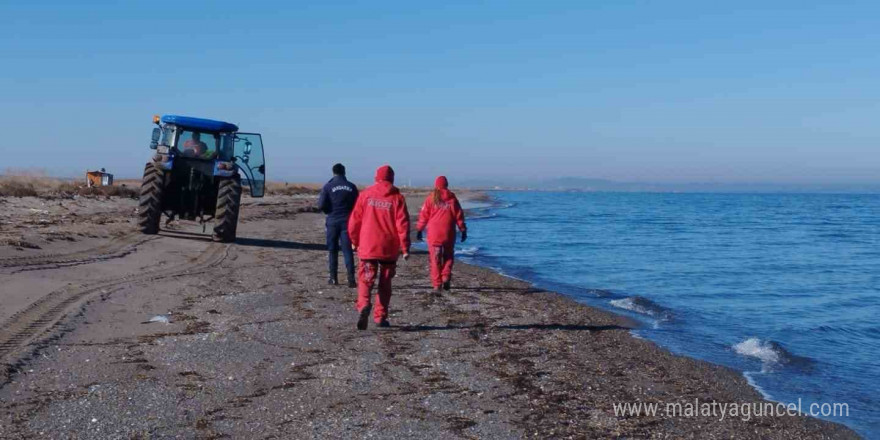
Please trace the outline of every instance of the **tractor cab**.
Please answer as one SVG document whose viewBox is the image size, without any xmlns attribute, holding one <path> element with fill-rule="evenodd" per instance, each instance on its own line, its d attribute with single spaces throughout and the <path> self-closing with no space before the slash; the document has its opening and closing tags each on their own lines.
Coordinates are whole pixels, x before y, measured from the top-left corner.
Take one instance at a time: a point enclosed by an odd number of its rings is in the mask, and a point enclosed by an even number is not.
<svg viewBox="0 0 880 440">
<path fill-rule="evenodd" d="M 173 115 L 165 115 L 160 117 L 154 117 L 154 121 L 158 126 L 154 130 L 151 148 L 157 150 L 157 156 L 168 161 L 162 161 L 167 169 L 173 168 L 173 159 L 189 159 L 214 162 L 215 166 L 211 172 L 221 177 L 230 177 L 237 171 L 244 176 L 244 182 L 250 187 L 251 197 L 263 197 L 265 188 L 265 163 L 261 135 L 257 133 L 240 133 L 235 124 L 207 119 Z"/>
<path fill-rule="evenodd" d="M 262 139 L 259 133 L 241 133 L 235 124 L 214 120 L 174 115 L 154 116 L 153 122 L 158 126 L 153 131 L 150 148 L 156 151 L 152 161 L 147 164 L 142 185 L 139 227 L 143 233 L 154 234 L 159 231 L 159 219 L 163 213 L 170 219 L 176 217 L 204 222 L 213 218 L 217 224 L 214 229 L 214 237 L 219 241 L 233 241 L 235 236 L 242 185 L 248 186 L 251 197 L 260 197 L 264 196 L 266 173 Z"/>
</svg>

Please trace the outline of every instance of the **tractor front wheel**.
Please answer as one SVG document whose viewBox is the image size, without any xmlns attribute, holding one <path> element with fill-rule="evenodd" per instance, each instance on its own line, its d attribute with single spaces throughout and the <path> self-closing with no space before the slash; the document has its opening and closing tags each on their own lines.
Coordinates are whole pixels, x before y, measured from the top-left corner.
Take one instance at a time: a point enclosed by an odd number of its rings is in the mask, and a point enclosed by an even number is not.
<svg viewBox="0 0 880 440">
<path fill-rule="evenodd" d="M 151 163 L 147 163 L 144 172 L 139 200 L 138 217 L 138 225 L 141 232 L 145 234 L 158 234 L 159 228 L 162 212 L 163 195 L 165 190 L 164 180 L 164 173 Z"/>
<path fill-rule="evenodd" d="M 214 241 L 227 242 L 234 242 L 236 235 L 242 189 L 239 179 L 228 179 L 220 182 L 218 190 L 217 202 L 215 214 L 216 223 L 213 236 Z"/>
</svg>

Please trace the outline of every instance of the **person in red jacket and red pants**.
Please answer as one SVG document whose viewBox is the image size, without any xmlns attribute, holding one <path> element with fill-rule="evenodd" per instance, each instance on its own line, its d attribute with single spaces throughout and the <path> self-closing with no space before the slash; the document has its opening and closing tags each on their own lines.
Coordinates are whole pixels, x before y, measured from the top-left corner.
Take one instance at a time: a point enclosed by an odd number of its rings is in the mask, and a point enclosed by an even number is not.
<svg viewBox="0 0 880 440">
<path fill-rule="evenodd" d="M 405 260 L 409 258 L 410 240 L 410 221 L 405 198 L 394 185 L 394 170 L 386 165 L 377 169 L 374 185 L 361 192 L 349 219 L 348 230 L 353 248 L 357 251 L 360 262 L 358 273 L 358 297 L 356 305 L 359 315 L 357 326 L 359 330 L 366 330 L 371 309 L 371 290 L 378 277 L 377 302 L 374 313 L 374 321 L 381 327 L 389 327 L 388 312 L 392 290 L 391 280 L 395 274 L 396 263 L 401 252 Z"/>
<path fill-rule="evenodd" d="M 467 230 L 463 211 L 454 193 L 448 190 L 448 182 L 445 176 L 439 176 L 435 181 L 435 189 L 426 199 L 420 211 L 417 227 L 417 240 L 422 241 L 422 232 L 427 225 L 428 231 L 427 245 L 429 249 L 430 273 L 432 284 L 435 291 L 439 292 L 441 284 L 444 290 L 449 290 L 454 260 L 455 226 L 461 231 L 461 243 L 467 239 Z"/>
</svg>

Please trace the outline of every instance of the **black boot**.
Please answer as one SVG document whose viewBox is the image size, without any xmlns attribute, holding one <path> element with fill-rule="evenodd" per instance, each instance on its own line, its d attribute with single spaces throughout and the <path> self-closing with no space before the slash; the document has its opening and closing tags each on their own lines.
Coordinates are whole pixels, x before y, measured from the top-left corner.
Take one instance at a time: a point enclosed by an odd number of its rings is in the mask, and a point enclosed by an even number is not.
<svg viewBox="0 0 880 440">
<path fill-rule="evenodd" d="M 338 285 L 338 281 L 336 277 L 333 277 L 331 276 L 328 281 L 328 284 L 331 285 Z"/>
<path fill-rule="evenodd" d="M 445 281 L 443 284 L 443 290 L 449 291 L 451 288 L 451 281 Z"/>
<path fill-rule="evenodd" d="M 348 287 L 351 288 L 356 288 L 357 286 L 357 282 L 355 277 L 353 274 L 349 274 L 348 279 Z"/>
<path fill-rule="evenodd" d="M 357 330 L 366 330 L 367 328 L 371 310 L 372 308 L 370 304 L 361 310 L 357 324 Z"/>
</svg>

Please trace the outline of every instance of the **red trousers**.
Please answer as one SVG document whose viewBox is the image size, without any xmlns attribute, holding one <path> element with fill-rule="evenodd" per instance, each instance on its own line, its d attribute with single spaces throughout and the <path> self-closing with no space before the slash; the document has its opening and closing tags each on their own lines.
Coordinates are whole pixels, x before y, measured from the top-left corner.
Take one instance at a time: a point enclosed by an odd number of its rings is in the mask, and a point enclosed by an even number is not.
<svg viewBox="0 0 880 440">
<path fill-rule="evenodd" d="M 429 264 L 431 281 L 434 288 L 439 288 L 442 284 L 451 279 L 454 260 L 454 243 L 439 245 L 429 245 Z"/>
<path fill-rule="evenodd" d="M 392 289 L 392 285 L 391 281 L 395 274 L 396 270 L 396 262 L 381 262 L 377 260 L 361 260 L 359 264 L 358 275 L 358 295 L 356 307 L 359 312 L 364 308 L 371 304 L 371 291 L 378 277 L 377 302 L 373 310 L 374 320 L 377 324 L 384 319 L 387 319 Z"/>
</svg>

